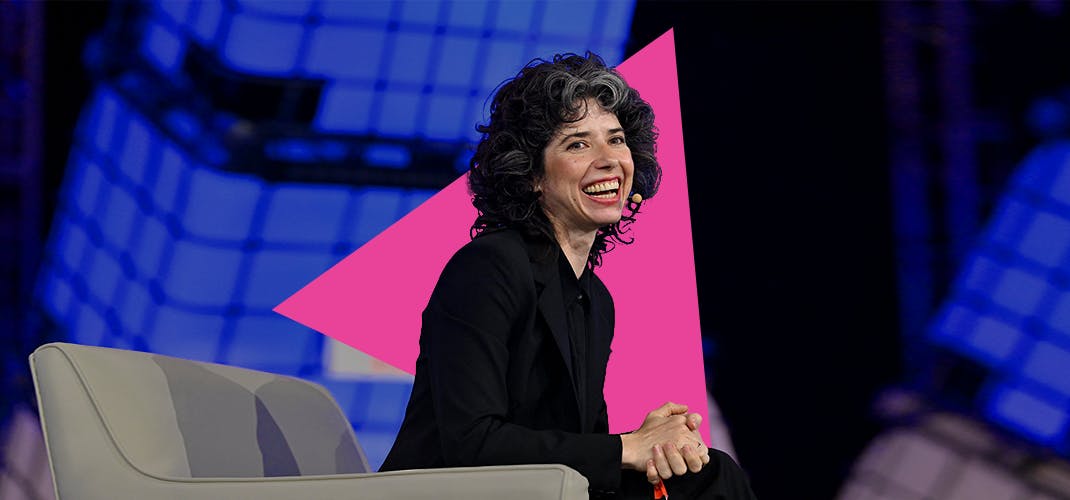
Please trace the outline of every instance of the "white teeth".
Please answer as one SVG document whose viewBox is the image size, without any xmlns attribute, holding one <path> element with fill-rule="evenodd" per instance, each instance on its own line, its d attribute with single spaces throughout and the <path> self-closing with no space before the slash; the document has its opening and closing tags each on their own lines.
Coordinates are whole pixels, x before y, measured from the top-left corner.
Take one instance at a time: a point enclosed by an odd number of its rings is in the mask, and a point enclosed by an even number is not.
<svg viewBox="0 0 1070 500">
<path fill-rule="evenodd" d="M 616 191 L 619 187 L 619 180 L 615 179 L 614 180 L 598 183 L 588 186 L 583 189 L 584 192 L 590 194 L 607 191 Z M 611 194 L 597 196 L 600 197 L 610 197 L 615 196 L 615 192 Z"/>
</svg>

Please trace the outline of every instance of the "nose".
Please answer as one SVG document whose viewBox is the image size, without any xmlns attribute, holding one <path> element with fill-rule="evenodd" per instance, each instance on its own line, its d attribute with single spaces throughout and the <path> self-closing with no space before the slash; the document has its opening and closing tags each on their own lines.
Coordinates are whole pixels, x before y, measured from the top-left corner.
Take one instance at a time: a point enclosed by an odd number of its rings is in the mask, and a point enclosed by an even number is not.
<svg viewBox="0 0 1070 500">
<path fill-rule="evenodd" d="M 616 167 L 620 164 L 620 161 L 609 157 L 602 157 L 595 161 L 593 166 L 597 169 L 603 170 L 607 170 Z"/>
<path fill-rule="evenodd" d="M 609 169 L 620 165 L 620 160 L 614 155 L 610 145 L 608 144 L 601 144 L 597 149 L 597 154 L 593 162 L 593 167 L 600 169 Z"/>
</svg>

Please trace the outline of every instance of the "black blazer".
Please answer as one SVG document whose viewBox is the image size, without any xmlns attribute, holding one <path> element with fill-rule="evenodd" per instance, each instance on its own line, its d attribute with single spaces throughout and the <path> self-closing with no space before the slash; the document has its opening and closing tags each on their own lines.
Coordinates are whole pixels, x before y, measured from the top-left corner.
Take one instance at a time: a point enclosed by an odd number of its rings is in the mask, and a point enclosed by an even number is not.
<svg viewBox="0 0 1070 500">
<path fill-rule="evenodd" d="M 620 482 L 621 442 L 617 435 L 609 435 L 603 388 L 614 324 L 613 300 L 603 283 L 593 275 L 590 287 L 590 359 L 595 361 L 585 369 L 587 394 L 577 394 L 573 385 L 567 325 L 558 265 L 559 247 L 531 241 L 512 230 L 502 230 L 477 237 L 457 252 L 446 265 L 424 312 L 414 385 L 401 430 L 381 470 L 467 466 L 548 463 L 562 463 L 575 469 L 588 478 L 592 490 L 616 490 Z M 585 398 L 586 414 L 580 414 L 578 398 Z"/>
</svg>

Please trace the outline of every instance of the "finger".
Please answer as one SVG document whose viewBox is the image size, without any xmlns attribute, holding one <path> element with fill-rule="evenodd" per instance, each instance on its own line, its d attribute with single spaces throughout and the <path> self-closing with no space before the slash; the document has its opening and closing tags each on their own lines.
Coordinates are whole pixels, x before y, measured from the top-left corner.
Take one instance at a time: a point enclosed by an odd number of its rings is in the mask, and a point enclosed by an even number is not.
<svg viewBox="0 0 1070 500">
<path fill-rule="evenodd" d="M 665 417 L 673 415 L 684 414 L 687 412 L 687 405 L 681 405 L 670 402 L 667 402 L 660 407 L 652 411 L 648 416 L 656 416 Z"/>
<path fill-rule="evenodd" d="M 669 405 L 670 415 L 686 415 L 688 410 L 688 406 L 687 405 L 671 403 L 672 402 L 667 402 L 666 405 Z"/>
<path fill-rule="evenodd" d="M 708 464 L 711 461 L 710 448 L 703 446 L 700 452 L 700 456 L 702 460 L 704 465 Z"/>
<path fill-rule="evenodd" d="M 687 424 L 690 430 L 694 431 L 698 430 L 700 425 L 702 421 L 702 416 L 697 413 L 692 413 L 687 416 Z"/>
<path fill-rule="evenodd" d="M 666 443 L 662 448 L 673 473 L 679 476 L 684 474 L 688 471 L 688 467 L 687 463 L 676 446 L 670 443 Z"/>
<path fill-rule="evenodd" d="M 659 475 L 653 459 L 649 459 L 647 462 L 646 471 L 646 476 L 648 481 L 652 484 L 656 485 L 661 479 Z"/>
<path fill-rule="evenodd" d="M 699 456 L 705 456 L 707 459 L 709 456 L 709 448 L 705 446 L 706 445 L 700 443 L 696 448 L 696 451 Z"/>
<path fill-rule="evenodd" d="M 692 472 L 699 472 L 704 464 L 699 453 L 689 445 L 685 445 L 680 451 L 686 463 L 688 469 Z"/>
<path fill-rule="evenodd" d="M 661 445 L 654 445 L 654 461 L 656 469 L 661 479 L 668 479 L 673 476 L 673 472 L 668 462 L 664 451 Z"/>
</svg>

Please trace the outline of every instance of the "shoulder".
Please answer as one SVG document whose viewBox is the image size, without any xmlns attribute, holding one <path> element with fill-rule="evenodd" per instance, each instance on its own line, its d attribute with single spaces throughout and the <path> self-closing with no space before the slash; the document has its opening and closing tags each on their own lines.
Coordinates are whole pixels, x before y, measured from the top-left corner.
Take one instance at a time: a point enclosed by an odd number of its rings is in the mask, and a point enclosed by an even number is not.
<svg viewBox="0 0 1070 500">
<path fill-rule="evenodd" d="M 532 283 L 532 271 L 529 262 L 528 251 L 523 238 L 515 231 L 501 230 L 493 233 L 482 235 L 467 243 L 452 256 L 443 270 L 439 280 L 439 286 L 463 293 L 471 293 L 476 290 L 484 290 L 501 288 L 514 289 L 526 288 L 527 284 Z"/>
<path fill-rule="evenodd" d="M 527 263 L 529 259 L 526 245 L 521 235 L 513 230 L 500 230 L 492 233 L 481 235 L 469 242 L 456 252 L 447 266 L 474 266 L 478 267 L 507 265 L 511 267 Z"/>
<path fill-rule="evenodd" d="M 483 315 L 493 311 L 515 310 L 534 300 L 536 293 L 531 265 L 523 238 L 510 231 L 501 231 L 480 236 L 465 245 L 454 254 L 444 268 L 429 302 L 429 309 L 440 309 L 460 317 L 464 311 L 476 311 Z"/>
</svg>

